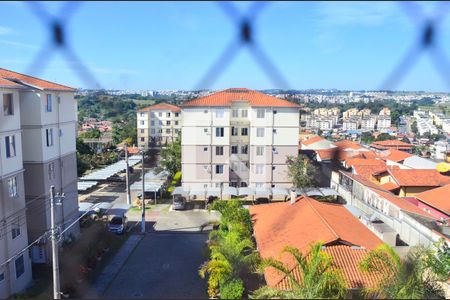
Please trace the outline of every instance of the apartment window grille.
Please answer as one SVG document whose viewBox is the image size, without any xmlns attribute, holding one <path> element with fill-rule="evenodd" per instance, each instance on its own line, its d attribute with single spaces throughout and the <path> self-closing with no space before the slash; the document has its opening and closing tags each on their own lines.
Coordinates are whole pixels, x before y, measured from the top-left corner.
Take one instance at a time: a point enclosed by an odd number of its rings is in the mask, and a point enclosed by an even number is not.
<svg viewBox="0 0 450 300">
<path fill-rule="evenodd" d="M 224 170 L 224 165 L 216 165 L 216 174 L 223 174 Z"/>
<path fill-rule="evenodd" d="M 247 136 L 248 134 L 248 128 L 241 128 L 241 135 L 243 136 Z"/>
<path fill-rule="evenodd" d="M 166 121 L 166 126 L 170 126 L 171 125 L 171 121 Z"/>
<path fill-rule="evenodd" d="M 4 116 L 12 115 L 14 114 L 13 103 L 13 94 L 9 93 L 11 94 L 3 94 L 3 106 Z"/>
<path fill-rule="evenodd" d="M 232 130 L 232 136 L 238 136 L 238 128 L 236 127 L 232 127 L 231 132 Z"/>
<path fill-rule="evenodd" d="M 13 178 L 9 178 L 7 182 L 8 184 L 8 189 L 9 195 L 12 199 L 13 198 L 18 196 L 18 192 L 17 179 L 16 177 L 11 177 Z"/>
<path fill-rule="evenodd" d="M 223 156 L 224 154 L 224 147 L 222 146 L 216 146 L 216 155 L 219 156 Z"/>
<path fill-rule="evenodd" d="M 256 165 L 255 166 L 255 173 L 261 175 L 259 174 L 263 174 L 264 169 L 264 165 L 262 164 L 258 164 Z"/>
<path fill-rule="evenodd" d="M 232 117 L 234 118 L 238 118 L 238 110 L 237 109 L 233 109 L 232 112 Z"/>
<path fill-rule="evenodd" d="M 11 228 L 12 239 L 14 239 L 20 235 L 21 234 L 20 225 L 20 219 L 18 216 L 15 222 L 11 224 Z"/>
<path fill-rule="evenodd" d="M 231 146 L 231 153 L 234 154 L 238 154 L 238 146 Z"/>
<path fill-rule="evenodd" d="M 219 109 L 217 110 L 216 111 L 216 118 L 223 118 L 224 116 L 224 111 L 223 109 Z"/>
<path fill-rule="evenodd" d="M 53 141 L 53 129 L 51 128 L 47 129 L 46 130 L 46 143 L 47 147 L 53 146 L 54 142 Z"/>
<path fill-rule="evenodd" d="M 52 112 L 52 96 L 51 94 L 47 94 L 46 101 L 46 111 L 48 112 Z"/>
<path fill-rule="evenodd" d="M 241 115 L 243 118 L 247 118 L 248 116 L 248 111 L 245 109 L 243 109 L 241 113 Z"/>
<path fill-rule="evenodd" d="M 10 135 L 12 136 L 7 136 L 5 137 L 6 155 L 7 158 L 15 157 L 16 155 L 15 139 L 15 135 Z"/>
<path fill-rule="evenodd" d="M 264 153 L 264 147 L 262 146 L 257 146 L 256 149 L 256 155 L 258 156 L 262 156 Z"/>
<path fill-rule="evenodd" d="M 257 137 L 264 137 L 264 128 L 257 128 Z"/>
<path fill-rule="evenodd" d="M 50 162 L 52 163 L 49 163 L 48 168 L 48 174 L 49 180 L 51 180 L 55 179 L 56 175 L 55 177 L 55 171 L 54 162 Z"/>
<path fill-rule="evenodd" d="M 265 118 L 265 110 L 263 109 L 258 109 L 257 112 L 257 118 Z"/>
<path fill-rule="evenodd" d="M 224 128 L 222 127 L 217 127 L 216 130 L 216 137 L 224 137 Z"/>
<path fill-rule="evenodd" d="M 24 274 L 25 270 L 24 263 L 24 259 L 22 254 L 21 256 L 16 259 L 15 262 L 15 268 L 16 278 L 18 278 L 22 275 Z"/>
<path fill-rule="evenodd" d="M 248 146 L 246 145 L 242 146 L 241 147 L 241 154 L 248 154 Z"/>
</svg>

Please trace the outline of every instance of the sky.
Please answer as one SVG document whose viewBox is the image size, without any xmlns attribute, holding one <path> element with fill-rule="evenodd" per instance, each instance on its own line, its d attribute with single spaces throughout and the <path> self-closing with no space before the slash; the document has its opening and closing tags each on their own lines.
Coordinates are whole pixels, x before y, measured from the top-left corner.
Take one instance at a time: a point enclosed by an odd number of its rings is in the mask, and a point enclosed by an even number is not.
<svg viewBox="0 0 450 300">
<path fill-rule="evenodd" d="M 222 89 L 232 87 L 245 87 L 253 89 L 287 88 L 305 89 L 375 90 L 384 88 L 417 91 L 450 92 L 450 68 L 446 68 L 441 57 L 434 61 L 429 49 L 421 51 L 418 43 L 426 20 L 434 18 L 439 21 L 435 32 L 436 48 L 450 58 L 450 10 L 446 10 L 449 3 L 437 2 L 396 3 L 392 2 L 267 2 L 253 20 L 252 27 L 254 45 L 264 54 L 284 78 L 280 81 L 273 71 L 262 68 L 248 44 L 238 47 L 229 64 L 221 64 L 216 77 L 203 78 L 227 47 L 239 40 L 238 21 L 247 14 L 254 2 L 230 2 L 238 14 L 234 20 L 218 2 L 90 2 L 71 3 L 41 1 L 45 13 L 65 20 L 65 38 L 72 52 L 88 69 L 90 75 L 79 74 L 80 68 L 73 56 L 69 56 L 59 48 L 52 50 L 48 20 L 39 17 L 28 2 L 0 2 L 0 67 L 32 75 L 78 88 L 92 88 L 154 90 L 189 90 L 197 88 Z M 405 70 L 388 80 L 395 68 L 412 50 L 412 59 L 407 60 Z M 449 70 L 446 77 L 438 71 Z"/>
</svg>

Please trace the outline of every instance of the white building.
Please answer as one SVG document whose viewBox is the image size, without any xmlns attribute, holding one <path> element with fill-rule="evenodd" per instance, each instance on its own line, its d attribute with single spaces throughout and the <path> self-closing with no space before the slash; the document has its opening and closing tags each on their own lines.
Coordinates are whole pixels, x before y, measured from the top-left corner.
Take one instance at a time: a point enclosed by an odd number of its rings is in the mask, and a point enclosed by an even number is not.
<svg viewBox="0 0 450 300">
<path fill-rule="evenodd" d="M 3 208 L 0 216 L 3 220 L 2 231 L 6 233 L 7 239 L 1 238 L 0 255 L 2 260 L 11 257 L 30 242 L 35 240 L 50 229 L 50 205 L 49 194 L 50 186 L 54 185 L 57 192 L 65 193 L 65 198 L 56 213 L 57 222 L 63 230 L 78 217 L 76 146 L 77 106 L 72 88 L 0 68 L 0 91 L 3 101 L 3 109 L 0 119 L 0 153 L 1 157 L 0 174 L 2 193 L 1 204 Z M 19 291 L 26 287 L 31 278 L 30 256 L 25 252 L 10 262 L 9 268 L 0 269 L 0 298 Z M 45 263 L 51 260 L 49 241 L 43 238 L 41 243 L 31 248 L 31 259 L 38 263 Z M 67 231 L 65 238 L 78 236 L 79 228 L 76 224 Z"/>
<path fill-rule="evenodd" d="M 391 119 L 390 115 L 381 115 L 378 117 L 377 124 L 377 130 L 385 130 L 390 128 L 391 126 Z"/>
<path fill-rule="evenodd" d="M 142 147 L 146 149 L 163 146 L 170 142 L 172 142 L 178 137 L 181 130 L 181 109 L 177 106 L 165 103 L 160 103 L 138 110 L 137 115 L 137 137 L 138 147 Z"/>
<path fill-rule="evenodd" d="M 232 88 L 203 97 L 186 102 L 182 107 L 183 118 L 182 137 L 182 185 L 187 188 L 224 187 L 231 186 L 238 187 L 271 188 L 275 187 L 288 188 L 293 185 L 287 175 L 287 155 L 297 156 L 298 152 L 299 114 L 299 105 L 251 90 L 240 88 Z"/>
<path fill-rule="evenodd" d="M 375 128 L 376 121 L 376 117 L 372 115 L 367 115 L 363 117 L 362 116 L 361 123 L 361 129 L 366 130 L 374 130 Z"/>
</svg>

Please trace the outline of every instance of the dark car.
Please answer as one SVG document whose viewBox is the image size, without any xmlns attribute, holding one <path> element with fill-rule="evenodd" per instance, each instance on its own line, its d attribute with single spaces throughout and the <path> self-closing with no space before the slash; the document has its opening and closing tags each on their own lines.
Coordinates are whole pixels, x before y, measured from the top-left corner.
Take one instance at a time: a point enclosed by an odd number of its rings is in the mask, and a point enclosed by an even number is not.
<svg viewBox="0 0 450 300">
<path fill-rule="evenodd" d="M 184 210 L 186 207 L 186 199 L 183 197 L 175 197 L 173 201 L 173 205 L 172 206 L 173 210 Z"/>
</svg>

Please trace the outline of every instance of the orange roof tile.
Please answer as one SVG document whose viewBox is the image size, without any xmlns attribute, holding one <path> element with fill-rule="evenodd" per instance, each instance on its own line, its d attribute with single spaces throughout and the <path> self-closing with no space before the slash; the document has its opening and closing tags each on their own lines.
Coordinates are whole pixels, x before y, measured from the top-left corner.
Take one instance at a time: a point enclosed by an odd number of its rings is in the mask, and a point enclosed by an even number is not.
<svg viewBox="0 0 450 300">
<path fill-rule="evenodd" d="M 306 145 L 310 145 L 319 141 L 324 140 L 322 137 L 318 136 L 313 136 L 309 138 L 301 141 L 301 144 Z"/>
<path fill-rule="evenodd" d="M 23 85 L 18 84 L 12 81 L 2 78 L 0 78 L 0 87 L 13 88 L 23 88 Z"/>
<path fill-rule="evenodd" d="M 171 104 L 165 103 L 158 103 L 160 104 L 155 104 L 138 110 L 138 112 L 146 112 L 154 110 L 167 110 L 175 112 L 180 112 L 181 110 L 181 108 L 177 106 Z"/>
<path fill-rule="evenodd" d="M 385 163 L 384 165 L 355 165 L 352 167 L 356 173 L 356 174 L 361 176 L 367 179 L 372 179 L 373 175 L 379 172 L 385 171 L 387 167 L 386 167 Z"/>
<path fill-rule="evenodd" d="M 394 148 L 397 149 L 410 149 L 414 146 L 412 145 L 399 140 L 386 140 L 384 141 L 377 141 L 370 144 L 370 147 L 377 149 L 383 150 L 388 149 Z"/>
<path fill-rule="evenodd" d="M 32 76 L 26 75 L 8 70 L 0 68 L 0 78 L 5 79 L 9 81 L 12 81 L 25 87 L 35 87 L 46 90 L 51 90 L 64 91 L 75 92 L 76 89 L 66 86 L 41 79 Z"/>
<path fill-rule="evenodd" d="M 354 141 L 348 140 L 343 140 L 333 143 L 339 148 L 344 149 L 348 148 L 355 149 L 359 149 L 363 148 L 362 145 Z"/>
<path fill-rule="evenodd" d="M 375 287 L 378 282 L 383 278 L 384 274 L 377 272 L 368 273 L 360 270 L 359 264 L 368 253 L 368 249 L 355 248 L 345 245 L 334 245 L 330 246 L 327 246 L 322 250 L 331 256 L 333 260 L 333 264 L 332 269 L 341 270 L 346 284 L 347 288 L 351 289 L 367 287 Z M 276 288 L 287 290 L 292 288 L 291 282 L 286 275 L 281 281 L 276 284 Z M 297 281 L 300 281 L 302 276 L 299 266 L 297 265 L 292 269 L 291 273 Z"/>
<path fill-rule="evenodd" d="M 389 191 L 393 191 L 399 188 L 399 187 L 396 183 L 392 182 L 387 182 L 385 183 L 380 185 L 381 188 Z"/>
<path fill-rule="evenodd" d="M 395 162 L 399 162 L 409 157 L 413 156 L 415 155 L 406 152 L 395 149 L 390 149 L 378 154 L 378 158 L 379 157 L 383 159 L 387 159 Z"/>
<path fill-rule="evenodd" d="M 386 166 L 386 164 L 383 160 L 377 159 L 366 159 L 357 157 L 355 158 L 350 158 L 345 161 L 347 167 L 356 166 L 354 165 L 361 166 Z"/>
<path fill-rule="evenodd" d="M 300 107 L 299 105 L 286 100 L 267 95 L 267 94 L 244 88 L 232 88 L 211 94 L 206 96 L 184 102 L 182 106 L 185 107 L 212 106 L 229 106 L 235 101 L 246 101 L 252 106 L 261 107 L 265 106 L 272 107 L 293 107 L 295 108 Z"/>
<path fill-rule="evenodd" d="M 389 168 L 388 171 L 392 178 L 396 181 L 399 186 L 425 186 L 436 187 L 445 185 L 450 183 L 450 176 L 445 176 L 438 172 L 437 170 L 429 169 L 424 170 L 420 169 L 409 169 Z"/>
<path fill-rule="evenodd" d="M 426 191 L 418 194 L 415 197 L 421 201 L 449 215 L 450 215 L 450 184 L 444 186 Z"/>
<path fill-rule="evenodd" d="M 297 198 L 297 202 L 293 204 L 286 202 L 250 206 L 250 212 L 254 221 L 254 232 L 260 254 L 264 258 L 274 257 L 278 258 L 285 246 L 292 246 L 297 248 L 301 251 L 305 251 L 310 243 L 321 241 L 325 244 L 333 243 L 355 245 L 364 247 L 371 250 L 383 242 L 377 237 L 356 218 L 342 205 L 320 202 L 308 197 L 301 196 Z M 273 286 L 282 279 L 282 275 L 267 267 L 265 274 L 266 280 L 269 285 Z M 280 259 L 294 266 L 294 262 L 287 255 L 282 255 Z"/>
</svg>

